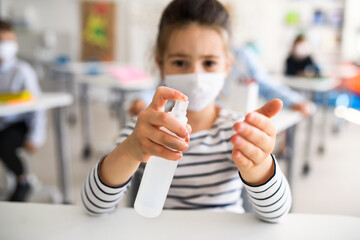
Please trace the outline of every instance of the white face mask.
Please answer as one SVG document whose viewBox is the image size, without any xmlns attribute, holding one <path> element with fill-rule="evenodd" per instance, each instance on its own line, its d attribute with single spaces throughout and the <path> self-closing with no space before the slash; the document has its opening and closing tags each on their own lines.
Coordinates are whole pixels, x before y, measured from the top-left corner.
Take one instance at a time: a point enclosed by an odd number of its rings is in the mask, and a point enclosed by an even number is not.
<svg viewBox="0 0 360 240">
<path fill-rule="evenodd" d="M 311 48 L 309 44 L 307 43 L 300 43 L 295 47 L 294 52 L 294 56 L 300 59 L 303 59 L 311 55 Z"/>
<path fill-rule="evenodd" d="M 0 58 L 2 62 L 6 62 L 15 58 L 18 50 L 18 44 L 14 41 L 1 41 L 0 44 Z"/>
<path fill-rule="evenodd" d="M 193 111 L 200 111 L 207 107 L 211 102 L 215 100 L 218 95 L 223 87 L 226 74 L 222 72 L 216 73 L 195 73 L 187 74 L 165 75 L 165 84 L 169 87 L 179 91 L 186 95 L 188 97 L 189 103 L 188 110 Z"/>
</svg>

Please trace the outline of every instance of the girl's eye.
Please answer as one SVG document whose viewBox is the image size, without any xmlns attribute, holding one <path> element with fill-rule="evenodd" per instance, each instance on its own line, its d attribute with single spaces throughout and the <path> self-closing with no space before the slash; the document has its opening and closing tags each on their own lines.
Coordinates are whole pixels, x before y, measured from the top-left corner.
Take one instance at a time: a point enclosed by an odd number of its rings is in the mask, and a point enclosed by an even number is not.
<svg viewBox="0 0 360 240">
<path fill-rule="evenodd" d="M 204 66 L 207 67 L 212 67 L 216 65 L 216 62 L 214 61 L 208 60 L 204 62 Z"/>
<path fill-rule="evenodd" d="M 181 60 L 175 60 L 177 61 L 173 61 L 173 65 L 179 67 L 184 67 L 185 65 L 185 61 Z"/>
</svg>

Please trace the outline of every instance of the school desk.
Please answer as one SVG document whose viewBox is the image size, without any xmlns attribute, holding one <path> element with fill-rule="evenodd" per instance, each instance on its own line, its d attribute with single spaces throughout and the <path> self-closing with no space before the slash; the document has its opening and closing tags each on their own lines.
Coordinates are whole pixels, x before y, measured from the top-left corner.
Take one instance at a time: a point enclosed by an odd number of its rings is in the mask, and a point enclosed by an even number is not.
<svg viewBox="0 0 360 240">
<path fill-rule="evenodd" d="M 280 82 L 285 85 L 297 90 L 302 91 L 310 95 L 310 99 L 313 100 L 315 99 L 315 93 L 319 92 L 323 93 L 323 97 L 321 127 L 319 128 L 319 132 L 320 140 L 318 148 L 319 153 L 323 153 L 325 149 L 326 125 L 326 117 L 328 110 L 328 92 L 334 89 L 340 84 L 340 80 L 331 77 L 311 78 L 296 77 L 280 76 Z M 307 139 L 306 141 L 308 146 L 305 148 L 309 149 L 312 144 L 312 136 L 314 121 L 314 114 L 309 118 L 309 122 L 307 132 Z M 306 156 L 303 169 L 303 173 L 307 174 L 310 169 L 310 152 L 309 150 Z"/>
<path fill-rule="evenodd" d="M 286 150 L 287 154 L 285 156 L 287 164 L 286 165 L 286 171 L 285 173 L 291 189 L 294 189 L 295 185 L 295 141 L 297 126 L 306 119 L 300 112 L 289 109 L 284 108 L 276 115 L 271 119 L 277 131 L 277 134 L 285 132 L 286 138 Z M 313 112 L 311 110 L 311 115 Z"/>
<path fill-rule="evenodd" d="M 336 240 L 343 239 L 350 240 L 360 239 L 360 218 L 347 216 L 335 215 L 297 214 L 291 213 L 287 215 L 283 222 L 276 224 L 267 223 L 260 220 L 253 214 L 240 214 L 224 212 L 213 212 L 201 210 L 165 210 L 158 218 L 148 219 L 138 215 L 133 208 L 120 208 L 112 214 L 99 217 L 93 217 L 86 214 L 82 206 L 66 205 L 51 205 L 45 204 L 0 202 L 0 239 L 10 239 L 14 240 L 21 239 L 51 240 L 60 239 L 84 239 L 88 240 L 109 239 L 124 239 L 128 240 L 135 239 L 177 240 L 192 239 L 205 240 L 244 239 L 248 240 L 257 239 L 291 240 L 318 239 Z"/>
<path fill-rule="evenodd" d="M 65 93 L 44 93 L 34 101 L 30 102 L 19 103 L 14 105 L 0 105 L 0 117 L 5 117 L 7 116 L 40 110 L 46 110 L 53 109 L 53 119 L 55 128 L 56 144 L 59 167 L 58 169 L 60 182 L 60 188 L 63 195 L 63 203 L 69 203 L 73 202 L 72 189 L 71 155 L 69 145 L 68 132 L 66 118 L 64 111 L 64 107 L 71 105 L 73 101 L 73 97 L 69 94 Z"/>
<path fill-rule="evenodd" d="M 114 109 L 118 120 L 120 128 L 124 126 L 127 116 L 124 104 L 127 99 L 128 94 L 133 93 L 139 93 L 157 87 L 158 83 L 154 78 L 146 76 L 142 78 L 133 81 L 124 79 L 120 81 L 116 76 L 115 69 L 121 69 L 124 65 L 112 62 L 106 63 L 76 62 L 63 66 L 54 66 L 52 69 L 53 74 L 63 75 L 70 85 L 74 96 L 76 96 L 76 90 L 77 84 L 80 88 L 80 106 L 84 145 L 83 154 L 84 158 L 88 158 L 91 154 L 91 128 L 89 102 L 89 96 L 88 92 L 90 87 L 95 88 L 105 88 L 111 90 L 113 95 L 115 97 L 112 103 Z"/>
</svg>

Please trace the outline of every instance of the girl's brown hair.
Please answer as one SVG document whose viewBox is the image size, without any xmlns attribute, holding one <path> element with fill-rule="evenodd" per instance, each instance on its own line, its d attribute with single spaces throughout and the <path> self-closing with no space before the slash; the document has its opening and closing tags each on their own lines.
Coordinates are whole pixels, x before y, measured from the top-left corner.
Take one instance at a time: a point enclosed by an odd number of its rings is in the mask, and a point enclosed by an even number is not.
<svg viewBox="0 0 360 240">
<path fill-rule="evenodd" d="M 173 31 L 180 28 L 185 27 L 191 23 L 196 23 L 202 26 L 212 27 L 219 31 L 224 37 L 227 44 L 230 38 L 231 30 L 229 14 L 223 5 L 216 0 L 173 0 L 165 9 L 163 12 L 158 29 L 158 34 L 156 42 L 155 53 L 156 57 L 162 58 L 166 49 L 168 40 L 172 32 Z"/>
<path fill-rule="evenodd" d="M 1 20 L 0 18 L 0 31 L 13 31 L 13 28 L 11 22 L 5 20 Z"/>
</svg>

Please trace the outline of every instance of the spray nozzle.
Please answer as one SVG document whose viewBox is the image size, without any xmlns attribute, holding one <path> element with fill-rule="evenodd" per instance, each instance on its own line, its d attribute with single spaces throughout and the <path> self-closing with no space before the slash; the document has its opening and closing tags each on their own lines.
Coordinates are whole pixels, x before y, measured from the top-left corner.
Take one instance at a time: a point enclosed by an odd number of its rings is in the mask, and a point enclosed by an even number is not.
<svg viewBox="0 0 360 240">
<path fill-rule="evenodd" d="M 175 101 L 175 104 L 172 110 L 170 111 L 173 113 L 182 113 L 186 115 L 187 108 L 189 103 L 188 101 Z"/>
</svg>

